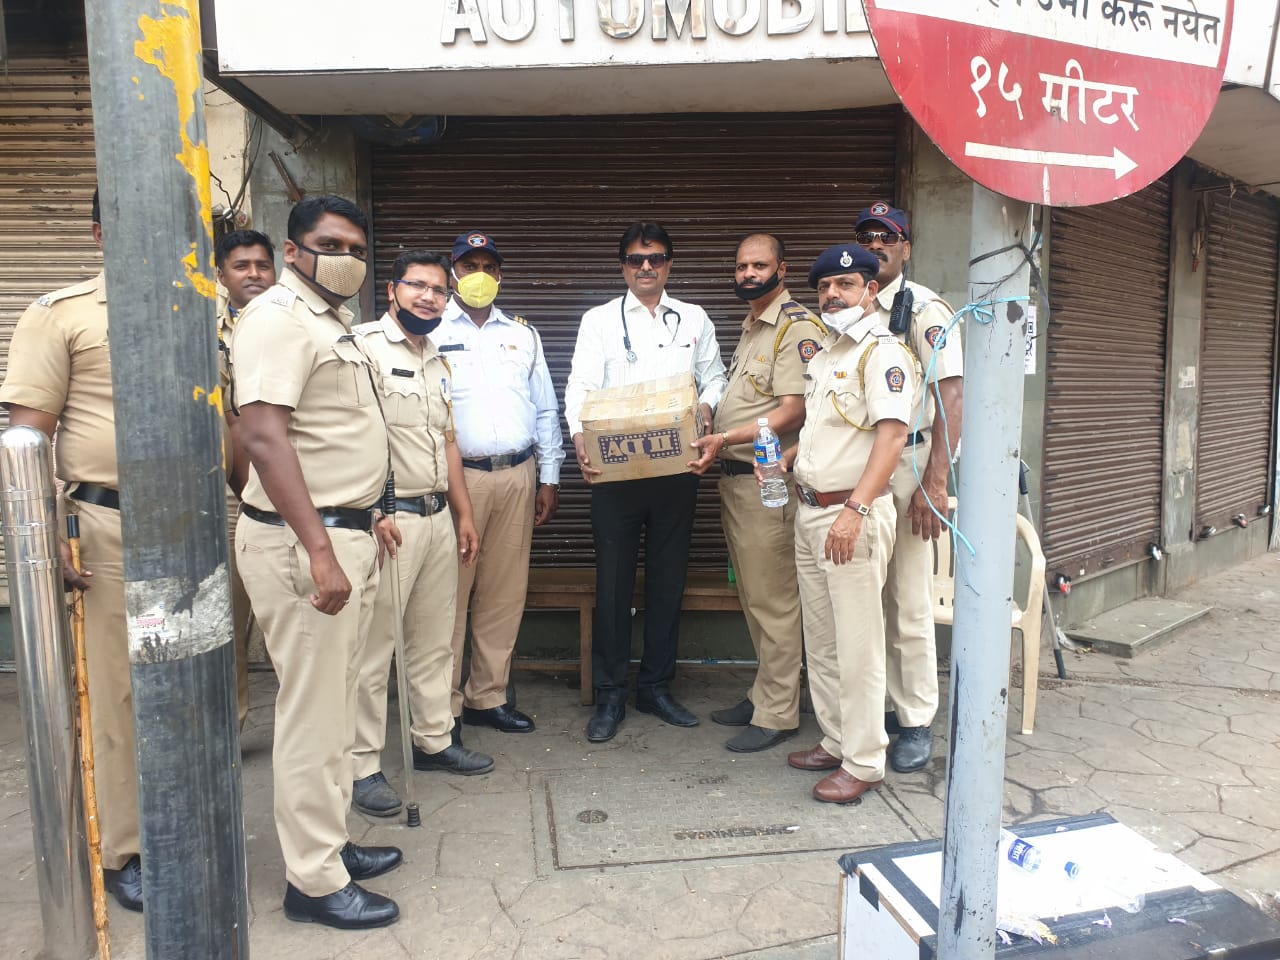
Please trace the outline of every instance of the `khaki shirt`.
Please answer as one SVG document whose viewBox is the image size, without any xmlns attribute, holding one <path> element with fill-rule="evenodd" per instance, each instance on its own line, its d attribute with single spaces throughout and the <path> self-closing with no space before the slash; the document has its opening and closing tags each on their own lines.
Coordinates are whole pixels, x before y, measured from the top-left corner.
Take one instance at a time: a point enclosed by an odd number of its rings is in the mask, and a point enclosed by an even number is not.
<svg viewBox="0 0 1280 960">
<path fill-rule="evenodd" d="M 101 272 L 96 277 L 39 298 L 27 308 L 17 324 L 8 356 L 8 371 L 0 393 L 1 403 L 22 405 L 57 417 L 56 450 L 56 475 L 64 481 L 92 483 L 115 488 L 118 484 L 105 279 Z"/>
<path fill-rule="evenodd" d="M 743 322 L 743 331 L 728 373 L 728 385 L 714 418 L 714 432 L 723 432 L 769 414 L 779 406 L 778 397 L 805 394 L 805 372 L 827 334 L 826 328 L 816 316 L 792 299 L 784 288 L 757 320 L 749 314 Z M 753 443 L 742 443 L 725 448 L 721 454 L 723 459 L 754 462 Z M 798 437 L 798 429 L 778 437 L 783 450 L 794 445 Z"/>
<path fill-rule="evenodd" d="M 230 340 L 236 322 L 237 316 L 232 307 L 223 298 L 219 297 L 216 316 L 219 351 L 218 355 L 220 382 L 225 396 L 229 388 L 231 379 L 230 372 Z"/>
<path fill-rule="evenodd" d="M 447 490 L 446 442 L 454 437 L 451 403 L 452 375 L 448 365 L 429 338 L 424 338 L 421 351 L 413 346 L 395 320 L 387 313 L 380 320 L 357 325 L 354 330 L 377 372 L 388 429 L 397 496 L 416 497 Z"/>
<path fill-rule="evenodd" d="M 799 447 L 794 466 L 794 475 L 800 484 L 825 492 L 855 489 L 869 458 L 879 421 L 889 419 L 908 424 L 920 383 L 919 365 L 902 344 L 884 326 L 885 317 L 877 310 L 861 318 L 844 336 L 832 332 L 823 344 L 824 348 L 809 365 L 806 395 L 806 419 L 800 433 Z"/>
<path fill-rule="evenodd" d="M 911 281 L 905 281 L 914 295 L 913 317 L 909 329 L 898 337 L 916 354 L 923 374 L 931 385 L 945 379 L 963 375 L 962 324 L 958 322 L 947 334 L 954 312 L 948 303 L 929 288 Z M 917 407 L 908 423 L 910 431 L 918 430 L 927 434 L 932 426 L 935 407 L 934 391 L 923 392 L 924 416 L 919 418 Z M 904 281 L 901 275 L 877 293 L 877 303 L 887 325 L 893 301 Z M 948 424 L 952 436 L 958 436 L 960 424 Z"/>
<path fill-rule="evenodd" d="M 234 402 L 240 407 L 259 401 L 290 408 L 288 438 L 297 455 L 312 500 L 317 507 L 370 508 L 380 500 L 388 469 L 387 430 L 374 388 L 373 368 L 350 329 L 352 314 L 344 308 L 333 308 L 290 270 L 285 270 L 278 283 L 246 306 L 235 323 L 231 347 Z M 274 510 L 255 467 L 251 467 L 243 500 L 262 510 Z"/>
</svg>

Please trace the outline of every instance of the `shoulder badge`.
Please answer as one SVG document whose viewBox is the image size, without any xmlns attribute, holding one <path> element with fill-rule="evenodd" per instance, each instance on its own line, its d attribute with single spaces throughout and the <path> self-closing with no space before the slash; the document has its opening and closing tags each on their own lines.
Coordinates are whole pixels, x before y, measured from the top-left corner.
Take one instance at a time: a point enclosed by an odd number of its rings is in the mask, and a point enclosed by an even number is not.
<svg viewBox="0 0 1280 960">
<path fill-rule="evenodd" d="M 931 348 L 937 349 L 945 346 L 946 342 L 946 336 L 944 328 L 939 325 L 935 325 L 928 328 L 925 333 L 925 339 Z"/>
<path fill-rule="evenodd" d="M 895 366 L 888 369 L 885 373 L 886 382 L 889 390 L 894 393 L 902 393 L 905 382 L 905 373 L 901 367 Z"/>
<path fill-rule="evenodd" d="M 807 363 L 813 359 L 821 349 L 817 341 L 811 338 L 807 338 L 798 342 L 797 347 L 800 357 L 803 362 Z"/>
</svg>

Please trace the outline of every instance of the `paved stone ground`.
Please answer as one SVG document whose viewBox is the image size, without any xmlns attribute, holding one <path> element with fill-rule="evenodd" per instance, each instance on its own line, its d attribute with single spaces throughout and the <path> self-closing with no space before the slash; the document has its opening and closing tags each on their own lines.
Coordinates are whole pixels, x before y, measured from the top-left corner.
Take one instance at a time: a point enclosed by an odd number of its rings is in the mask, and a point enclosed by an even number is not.
<svg viewBox="0 0 1280 960">
<path fill-rule="evenodd" d="M 254 705 L 243 740 L 245 817 L 250 878 L 252 954 L 277 960 L 340 958 L 629 958 L 805 960 L 834 957 L 838 917 L 836 852 L 783 838 L 790 846 L 770 848 L 771 836 L 731 827 L 791 825 L 843 849 L 938 835 L 943 821 L 944 748 L 920 775 L 892 775 L 881 794 L 850 808 L 823 808 L 806 799 L 812 778 L 784 767 L 783 749 L 737 758 L 721 750 L 729 731 L 705 720 L 711 709 L 736 702 L 749 680 L 749 670 L 687 671 L 675 691 L 705 722 L 694 730 L 676 730 L 633 710 L 613 743 L 591 746 L 581 735 L 587 714 L 563 679 L 522 674 L 518 677 L 520 706 L 537 717 L 538 731 L 523 737 L 466 727 L 467 744 L 496 754 L 497 770 L 486 778 L 417 775 L 424 827 L 352 816 L 354 840 L 402 845 L 407 863 L 369 886 L 398 898 L 405 918 L 393 927 L 360 935 L 292 924 L 281 916 L 282 868 L 271 816 L 270 755 L 273 677 L 254 675 Z M 1280 909 L 1280 555 L 1268 555 L 1186 591 L 1185 598 L 1214 605 L 1215 611 L 1162 648 L 1131 661 L 1068 652 L 1069 681 L 1059 682 L 1045 653 L 1035 734 L 1020 735 L 1019 695 L 1011 695 L 1005 813 L 1013 821 L 1106 811 L 1248 900 Z M 0 925 L 10 958 L 35 958 L 41 937 L 26 789 L 25 756 L 13 675 L 0 675 L 0 858 Z M 143 960 L 141 918 L 112 909 L 113 955 L 120 960 Z M 559 822 L 598 805 L 613 811 L 614 826 L 594 836 L 559 836 Z M 616 847 L 630 835 L 651 845 L 635 857 Z M 387 773 L 400 782 L 394 729 L 387 753 Z M 806 716 L 796 747 L 815 742 L 815 721 Z M 705 841 L 674 840 L 691 830 L 721 830 Z"/>
</svg>

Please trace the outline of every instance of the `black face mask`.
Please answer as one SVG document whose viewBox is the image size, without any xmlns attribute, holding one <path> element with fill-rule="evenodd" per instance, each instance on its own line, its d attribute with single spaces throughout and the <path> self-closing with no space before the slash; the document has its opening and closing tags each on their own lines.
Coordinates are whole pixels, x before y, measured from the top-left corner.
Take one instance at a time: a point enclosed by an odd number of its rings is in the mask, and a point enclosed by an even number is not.
<svg viewBox="0 0 1280 960">
<path fill-rule="evenodd" d="M 734 290 L 737 297 L 748 302 L 757 300 L 776 289 L 780 285 L 781 279 L 776 270 L 773 275 L 762 284 L 743 285 L 735 283 Z"/>
<path fill-rule="evenodd" d="M 393 299 L 391 306 L 391 312 L 395 320 L 408 332 L 416 336 L 423 336 L 428 335 L 436 329 L 442 321 L 442 316 L 429 319 L 422 319 L 410 311 L 401 307 L 397 301 Z"/>
</svg>

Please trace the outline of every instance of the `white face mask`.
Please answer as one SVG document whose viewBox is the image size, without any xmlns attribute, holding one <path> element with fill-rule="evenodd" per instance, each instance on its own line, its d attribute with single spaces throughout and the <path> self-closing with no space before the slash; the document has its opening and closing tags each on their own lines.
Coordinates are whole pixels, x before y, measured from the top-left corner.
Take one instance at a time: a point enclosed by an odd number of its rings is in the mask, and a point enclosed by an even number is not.
<svg viewBox="0 0 1280 960">
<path fill-rule="evenodd" d="M 824 313 L 821 318 L 824 324 L 830 329 L 835 330 L 838 334 L 843 335 L 864 316 L 865 308 L 861 304 L 833 313 Z"/>
</svg>

